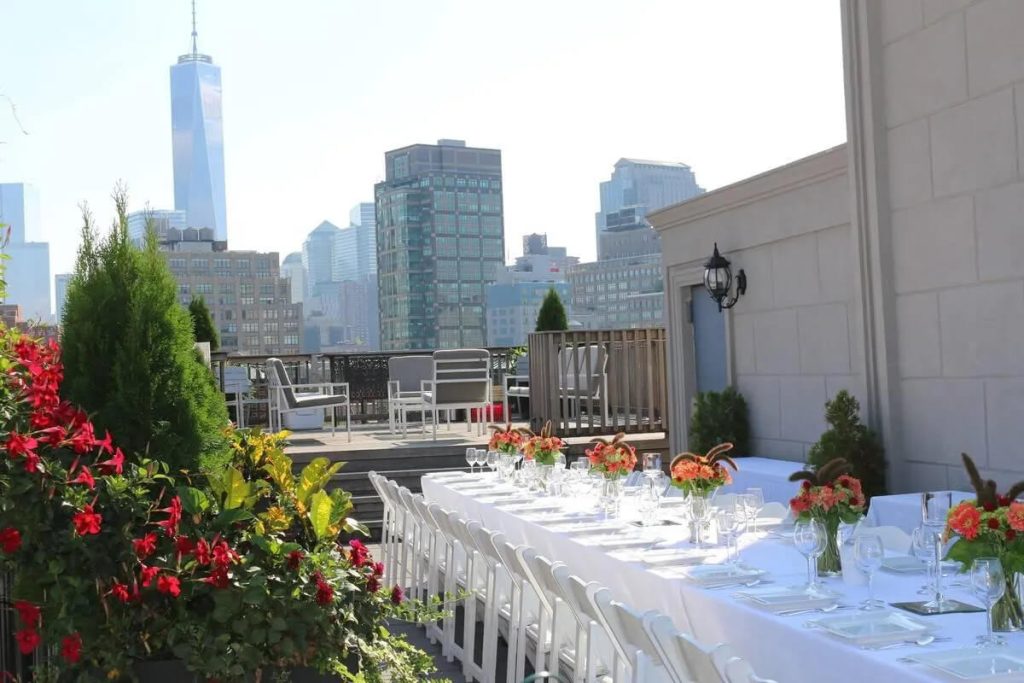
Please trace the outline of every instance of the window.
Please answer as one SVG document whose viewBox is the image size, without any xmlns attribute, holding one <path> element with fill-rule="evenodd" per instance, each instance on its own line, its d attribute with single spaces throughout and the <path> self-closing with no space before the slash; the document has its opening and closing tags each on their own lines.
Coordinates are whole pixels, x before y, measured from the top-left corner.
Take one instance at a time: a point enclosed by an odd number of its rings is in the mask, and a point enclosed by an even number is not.
<svg viewBox="0 0 1024 683">
<path fill-rule="evenodd" d="M 221 333 L 237 333 L 237 325 L 234 323 L 227 323 L 229 324 L 222 325 L 220 329 Z"/>
<path fill-rule="evenodd" d="M 178 284 L 178 293 L 181 295 L 188 295 L 190 292 L 190 286 L 187 284 Z"/>
<path fill-rule="evenodd" d="M 480 240 L 476 238 L 460 238 L 459 243 L 459 257 L 469 257 L 478 258 L 481 254 L 481 249 Z"/>
<path fill-rule="evenodd" d="M 277 309 L 264 309 L 262 312 L 262 318 L 265 320 L 274 319 L 274 320 L 278 319 L 278 313 L 279 313 Z"/>
<path fill-rule="evenodd" d="M 459 215 L 458 218 L 459 234 L 468 235 L 478 234 L 480 230 L 480 224 L 479 217 L 475 215 Z"/>
<path fill-rule="evenodd" d="M 179 258 L 174 258 L 168 260 L 169 267 L 173 270 L 184 270 L 186 266 L 186 260 Z"/>
<path fill-rule="evenodd" d="M 223 293 L 218 298 L 218 303 L 221 305 L 234 305 L 236 302 L 236 298 L 234 293 Z"/>
<path fill-rule="evenodd" d="M 209 259 L 192 259 L 191 264 L 191 268 L 192 272 L 207 272 L 209 268 Z"/>
<path fill-rule="evenodd" d="M 481 217 L 482 234 L 486 236 L 497 237 L 502 236 L 503 230 L 502 220 L 500 216 L 485 216 L 487 215 Z"/>
<path fill-rule="evenodd" d="M 278 339 L 276 335 L 266 335 L 262 338 L 264 339 L 264 344 L 268 346 L 273 346 L 277 344 Z"/>
<path fill-rule="evenodd" d="M 437 279 L 443 281 L 453 281 L 458 279 L 458 261 L 445 259 L 441 259 L 436 262 Z"/>
<path fill-rule="evenodd" d="M 253 305 L 255 302 L 254 297 L 250 296 L 242 296 L 239 302 L 243 305 Z"/>
<path fill-rule="evenodd" d="M 213 293 L 213 285 L 210 283 L 200 283 L 195 286 L 194 290 L 196 293 L 205 295 Z"/>
<path fill-rule="evenodd" d="M 228 309 L 222 311 L 222 320 L 233 320 L 235 311 Z"/>
<path fill-rule="evenodd" d="M 480 209 L 478 195 L 476 192 L 459 192 L 457 195 L 457 204 L 459 212 L 477 213 Z"/>
<path fill-rule="evenodd" d="M 240 293 L 244 295 L 250 295 L 254 293 L 254 285 L 250 283 L 244 283 L 240 285 Z"/>
<path fill-rule="evenodd" d="M 247 333 L 251 333 L 258 332 L 258 323 L 254 322 L 246 322 L 242 324 L 242 331 Z"/>
<path fill-rule="evenodd" d="M 246 272 L 250 270 L 250 261 L 247 259 L 239 259 L 237 262 L 237 269 L 240 271 L 246 271 Z"/>
<path fill-rule="evenodd" d="M 298 336 L 293 334 L 287 334 L 283 336 L 282 344 L 287 345 L 298 345 L 299 341 L 298 340 Z"/>
</svg>

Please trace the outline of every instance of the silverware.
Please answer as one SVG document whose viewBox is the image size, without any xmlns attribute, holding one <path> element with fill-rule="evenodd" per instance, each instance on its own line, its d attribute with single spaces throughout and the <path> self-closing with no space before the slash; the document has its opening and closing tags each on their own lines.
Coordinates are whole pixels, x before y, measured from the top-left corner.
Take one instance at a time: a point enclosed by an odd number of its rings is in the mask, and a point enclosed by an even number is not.
<svg viewBox="0 0 1024 683">
<path fill-rule="evenodd" d="M 792 609 L 775 612 L 776 615 L 781 616 L 793 616 L 812 613 L 828 613 L 842 609 L 851 609 L 852 607 L 848 605 L 843 605 L 836 603 L 830 606 L 815 608 L 806 608 Z"/>
<path fill-rule="evenodd" d="M 937 637 L 933 635 L 929 635 L 916 639 L 906 640 L 877 646 L 863 645 L 860 649 L 881 651 L 899 647 L 903 647 L 909 645 L 926 646 L 936 642 L 944 642 L 951 641 L 952 637 Z"/>
<path fill-rule="evenodd" d="M 736 582 L 725 584 L 719 584 L 711 586 L 706 586 L 706 590 L 718 590 L 742 587 L 751 587 L 767 582 L 760 579 L 753 579 L 753 580 L 742 582 Z"/>
</svg>

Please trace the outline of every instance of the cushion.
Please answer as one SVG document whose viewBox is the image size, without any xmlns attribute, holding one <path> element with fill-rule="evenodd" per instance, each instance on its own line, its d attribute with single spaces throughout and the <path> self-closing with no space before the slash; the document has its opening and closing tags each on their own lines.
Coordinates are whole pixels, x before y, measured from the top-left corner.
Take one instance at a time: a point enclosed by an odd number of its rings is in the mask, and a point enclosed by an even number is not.
<svg viewBox="0 0 1024 683">
<path fill-rule="evenodd" d="M 331 406 L 344 405 L 348 403 L 348 398 L 344 395 L 328 395 L 318 394 L 320 395 L 301 396 L 296 398 L 296 408 L 325 407 Z"/>
</svg>

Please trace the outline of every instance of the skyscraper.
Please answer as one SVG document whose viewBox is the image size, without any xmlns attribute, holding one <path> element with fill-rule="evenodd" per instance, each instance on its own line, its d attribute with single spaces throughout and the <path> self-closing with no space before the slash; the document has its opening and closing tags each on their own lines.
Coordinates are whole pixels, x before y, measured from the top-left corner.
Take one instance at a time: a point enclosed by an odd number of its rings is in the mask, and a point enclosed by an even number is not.
<svg viewBox="0 0 1024 683">
<path fill-rule="evenodd" d="M 188 227 L 209 228 L 213 231 L 214 243 L 219 249 L 226 249 L 227 238 L 220 68 L 214 65 L 211 56 L 198 53 L 195 17 L 195 5 L 193 0 L 192 52 L 179 57 L 176 65 L 170 67 L 172 118 L 172 139 L 175 209 L 185 212 Z"/>
<path fill-rule="evenodd" d="M 10 239 L 2 251 L 9 256 L 6 268 L 7 295 L 4 303 L 20 305 L 23 317 L 27 320 L 49 322 L 51 318 L 49 246 L 47 242 L 29 240 L 41 237 L 38 195 L 31 185 L 20 183 L 0 184 L 0 224 L 10 225 Z"/>
<path fill-rule="evenodd" d="M 170 230 L 184 231 L 187 227 L 187 218 L 184 211 L 148 209 L 130 212 L 127 216 L 128 232 L 129 239 L 138 246 L 143 246 L 145 241 L 147 226 L 151 221 L 159 242 L 167 241 Z"/>
<path fill-rule="evenodd" d="M 504 263 L 503 199 L 500 150 L 466 147 L 464 140 L 439 140 L 437 145 L 417 144 L 385 153 L 386 179 L 375 186 L 381 341 L 382 350 L 482 347 L 486 340 L 484 289 Z"/>
<path fill-rule="evenodd" d="M 281 276 L 289 279 L 290 283 L 291 301 L 295 303 L 300 303 L 305 300 L 306 275 L 301 252 L 292 252 L 286 256 L 282 262 L 280 270 Z"/>
<path fill-rule="evenodd" d="M 335 281 L 356 280 L 369 276 L 375 276 L 377 271 L 376 238 L 376 220 L 374 203 L 359 203 L 350 210 L 350 225 L 338 232 L 334 249 L 333 277 Z"/>
<path fill-rule="evenodd" d="M 609 246 L 603 238 L 608 232 L 623 232 L 642 227 L 651 229 L 645 215 L 650 212 L 691 198 L 705 192 L 697 183 L 694 173 L 687 164 L 622 158 L 615 165 L 610 179 L 600 183 L 600 209 L 595 216 L 598 259 L 622 257 L 626 254 L 608 255 Z M 660 247 L 656 247 L 654 253 L 660 253 Z"/>
<path fill-rule="evenodd" d="M 331 284 L 337 281 L 333 278 L 335 244 L 341 231 L 337 226 L 327 221 L 323 221 L 313 230 L 309 233 L 302 246 L 302 261 L 306 275 L 306 298 L 319 296 L 331 288 Z"/>
<path fill-rule="evenodd" d="M 71 280 L 72 274 L 68 273 L 59 273 L 54 276 L 55 286 L 55 316 L 56 322 L 59 326 L 62 323 L 63 311 L 67 296 L 67 291 Z"/>
</svg>

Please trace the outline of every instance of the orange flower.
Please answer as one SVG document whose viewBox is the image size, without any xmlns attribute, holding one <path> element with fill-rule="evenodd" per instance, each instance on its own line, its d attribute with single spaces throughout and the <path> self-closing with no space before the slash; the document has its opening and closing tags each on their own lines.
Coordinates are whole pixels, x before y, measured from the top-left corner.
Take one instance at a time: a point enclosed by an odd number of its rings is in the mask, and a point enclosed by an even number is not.
<svg viewBox="0 0 1024 683">
<path fill-rule="evenodd" d="M 1024 531 L 1024 503 L 1018 502 L 1011 502 L 1008 508 L 1007 515 L 1007 520 L 1010 527 L 1016 531 Z"/>
<path fill-rule="evenodd" d="M 969 502 L 963 502 L 951 511 L 948 522 L 949 528 L 968 540 L 974 540 L 977 536 L 979 532 L 981 515 L 977 508 Z"/>
</svg>

